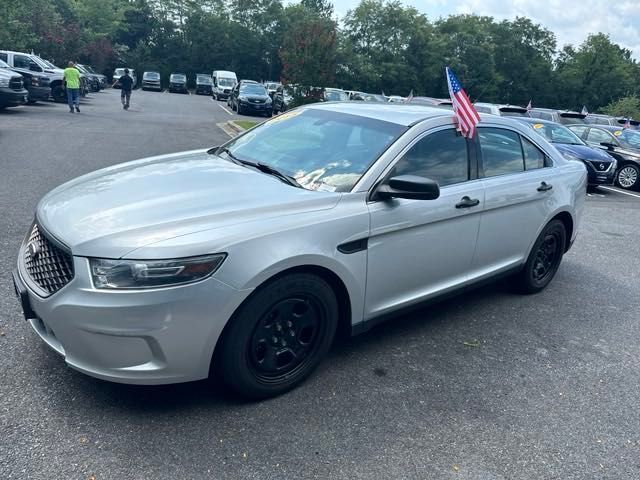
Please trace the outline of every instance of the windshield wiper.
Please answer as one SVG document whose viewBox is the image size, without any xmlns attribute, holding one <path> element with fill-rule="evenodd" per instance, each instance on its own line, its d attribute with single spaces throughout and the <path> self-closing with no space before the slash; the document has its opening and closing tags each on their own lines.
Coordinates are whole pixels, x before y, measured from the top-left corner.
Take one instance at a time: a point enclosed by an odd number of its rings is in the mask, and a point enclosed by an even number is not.
<svg viewBox="0 0 640 480">
<path fill-rule="evenodd" d="M 272 175 L 278 178 L 285 183 L 298 188 L 304 188 L 292 176 L 288 175 L 269 165 L 261 162 L 254 162 L 238 158 L 226 147 L 215 147 L 207 151 L 207 153 L 212 154 L 226 153 L 228 156 L 234 163 L 252 167 L 264 173 Z"/>
</svg>

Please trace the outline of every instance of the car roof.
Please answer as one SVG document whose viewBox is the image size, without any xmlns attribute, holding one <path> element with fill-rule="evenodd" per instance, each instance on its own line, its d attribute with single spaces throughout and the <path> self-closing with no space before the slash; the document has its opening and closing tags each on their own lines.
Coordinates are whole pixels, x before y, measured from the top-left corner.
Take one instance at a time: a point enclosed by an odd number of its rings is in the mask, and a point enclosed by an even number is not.
<svg viewBox="0 0 640 480">
<path fill-rule="evenodd" d="M 427 119 L 442 117 L 452 118 L 452 111 L 435 106 L 417 105 L 413 105 L 409 103 L 394 103 L 354 102 L 326 102 L 307 105 L 303 108 L 330 110 L 346 114 L 354 115 L 389 122 L 408 127 Z M 513 117 L 500 117 L 488 114 L 480 114 L 481 120 L 489 120 L 493 123 L 501 123 L 505 125 L 513 126 Z"/>
</svg>

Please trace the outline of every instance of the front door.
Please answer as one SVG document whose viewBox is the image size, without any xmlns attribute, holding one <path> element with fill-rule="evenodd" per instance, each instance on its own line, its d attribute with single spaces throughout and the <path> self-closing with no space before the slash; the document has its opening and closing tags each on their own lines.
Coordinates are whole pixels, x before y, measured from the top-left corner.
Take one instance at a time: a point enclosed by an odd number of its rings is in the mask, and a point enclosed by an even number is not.
<svg viewBox="0 0 640 480">
<path fill-rule="evenodd" d="M 476 173 L 470 158 L 467 141 L 450 127 L 424 135 L 408 148 L 386 177 L 411 174 L 437 180 L 441 188 L 440 198 L 433 200 L 418 200 L 396 199 L 369 203 L 371 229 L 368 250 L 367 282 L 365 304 L 365 320 L 401 307 L 413 304 L 449 290 L 465 281 L 473 257 L 484 200 L 484 188 Z"/>
</svg>

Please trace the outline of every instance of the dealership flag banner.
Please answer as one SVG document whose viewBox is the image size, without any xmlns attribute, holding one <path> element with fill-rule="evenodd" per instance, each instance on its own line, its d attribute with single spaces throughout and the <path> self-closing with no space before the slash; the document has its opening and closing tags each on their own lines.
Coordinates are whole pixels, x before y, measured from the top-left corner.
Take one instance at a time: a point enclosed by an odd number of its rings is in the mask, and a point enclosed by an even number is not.
<svg viewBox="0 0 640 480">
<path fill-rule="evenodd" d="M 473 138 L 475 131 L 475 126 L 480 122 L 480 117 L 455 75 L 447 66 L 445 69 L 446 73 L 450 97 L 453 104 L 454 115 L 457 122 L 457 129 L 465 138 Z"/>
<path fill-rule="evenodd" d="M 527 112 L 528 111 L 531 111 L 533 107 L 532 106 L 532 100 L 530 100 L 526 107 Z"/>
<path fill-rule="evenodd" d="M 586 107 L 587 106 L 583 106 L 581 113 L 583 115 L 588 115 L 588 111 Z"/>
</svg>

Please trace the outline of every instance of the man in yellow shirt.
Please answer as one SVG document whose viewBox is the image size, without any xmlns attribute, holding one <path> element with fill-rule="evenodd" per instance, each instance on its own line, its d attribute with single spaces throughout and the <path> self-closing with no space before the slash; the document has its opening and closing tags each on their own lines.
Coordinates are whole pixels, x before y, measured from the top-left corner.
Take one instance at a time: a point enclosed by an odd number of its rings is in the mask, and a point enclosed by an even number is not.
<svg viewBox="0 0 640 480">
<path fill-rule="evenodd" d="M 70 109 L 70 113 L 74 113 L 74 105 L 76 112 L 80 113 L 79 105 L 80 89 L 80 72 L 75 67 L 74 63 L 70 61 L 67 68 L 65 69 L 63 74 L 64 78 L 64 83 L 66 87 L 68 103 Z"/>
</svg>

